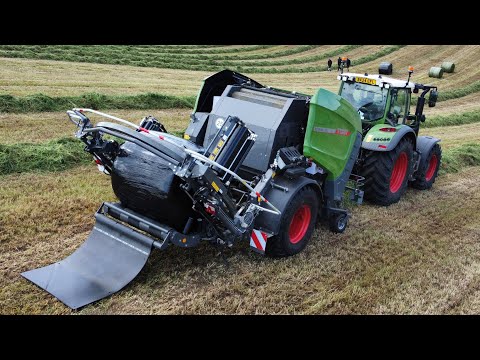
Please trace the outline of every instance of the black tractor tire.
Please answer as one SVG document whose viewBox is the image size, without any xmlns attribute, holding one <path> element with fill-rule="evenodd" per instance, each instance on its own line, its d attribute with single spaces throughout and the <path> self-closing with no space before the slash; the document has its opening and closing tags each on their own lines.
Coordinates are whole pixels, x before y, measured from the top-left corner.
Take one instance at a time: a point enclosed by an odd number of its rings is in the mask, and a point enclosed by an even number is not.
<svg viewBox="0 0 480 360">
<path fill-rule="evenodd" d="M 319 204 L 319 195 L 312 187 L 306 186 L 291 197 L 281 216 L 279 233 L 268 239 L 266 246 L 266 255 L 272 257 L 285 257 L 294 255 L 300 252 L 305 248 L 313 233 L 317 219 Z"/>
<path fill-rule="evenodd" d="M 407 189 L 408 181 L 413 171 L 413 145 L 408 139 L 403 138 L 394 149 L 388 152 L 380 152 L 370 151 L 366 154 L 365 161 L 361 170 L 361 176 L 365 177 L 364 194 L 365 199 L 375 204 L 386 206 L 398 202 Z"/>
<path fill-rule="evenodd" d="M 332 216 L 331 216 L 329 220 L 329 227 L 332 232 L 337 233 L 343 233 L 345 230 L 348 224 L 348 215 L 346 214 L 337 214 Z"/>
<path fill-rule="evenodd" d="M 430 189 L 435 181 L 439 171 L 442 155 L 442 151 L 440 146 L 437 142 L 433 147 L 426 157 L 426 160 L 422 167 L 418 169 L 415 175 L 415 180 L 410 183 L 412 187 L 417 189 L 422 190 Z"/>
</svg>

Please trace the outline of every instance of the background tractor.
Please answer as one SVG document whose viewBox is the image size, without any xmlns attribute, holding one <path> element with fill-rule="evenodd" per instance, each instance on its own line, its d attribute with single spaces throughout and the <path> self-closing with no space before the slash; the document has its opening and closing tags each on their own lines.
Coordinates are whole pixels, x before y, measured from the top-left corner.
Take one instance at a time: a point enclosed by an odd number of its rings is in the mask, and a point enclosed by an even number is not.
<svg viewBox="0 0 480 360">
<path fill-rule="evenodd" d="M 410 82 L 410 77 L 414 70 L 410 67 L 407 81 L 379 75 L 348 73 L 341 74 L 337 78 L 341 81 L 339 95 L 353 105 L 360 115 L 362 126 L 362 143 L 360 153 L 353 171 L 365 178 L 364 191 L 365 199 L 380 205 L 387 205 L 397 202 L 405 192 L 408 185 L 421 190 L 431 188 L 436 178 L 441 162 L 441 149 L 439 143 L 440 139 L 428 136 L 418 136 L 420 125 L 425 121 L 424 108 L 426 94 L 430 92 L 428 103 L 429 107 L 434 107 L 438 96 L 437 87 Z M 412 102 L 412 93 L 417 94 L 421 91 L 414 113 L 409 112 Z"/>
</svg>

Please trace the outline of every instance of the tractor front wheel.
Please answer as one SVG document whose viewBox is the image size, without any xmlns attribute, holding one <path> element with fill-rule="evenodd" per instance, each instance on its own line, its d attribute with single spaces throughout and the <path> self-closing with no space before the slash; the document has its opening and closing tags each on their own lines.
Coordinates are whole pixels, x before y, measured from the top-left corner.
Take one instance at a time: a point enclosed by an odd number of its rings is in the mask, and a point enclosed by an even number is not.
<svg viewBox="0 0 480 360">
<path fill-rule="evenodd" d="M 403 138 L 394 149 L 388 152 L 379 152 L 369 151 L 366 155 L 364 164 L 362 167 L 361 175 L 365 178 L 364 197 L 373 203 L 386 206 L 398 202 L 407 189 L 408 182 L 413 170 L 413 147 L 411 142 Z"/>
<path fill-rule="evenodd" d="M 317 217 L 319 205 L 318 195 L 312 187 L 307 186 L 302 189 L 291 197 L 288 204 L 282 214 L 280 219 L 281 223 L 278 234 L 268 239 L 266 249 L 266 255 L 273 257 L 283 257 L 295 255 L 304 249 L 312 235 L 315 225 Z"/>
<path fill-rule="evenodd" d="M 431 150 L 427 155 L 425 163 L 418 170 L 415 176 L 415 180 L 409 184 L 415 188 L 421 190 L 430 189 L 435 181 L 437 176 L 440 165 L 442 154 L 442 152 L 439 144 L 435 144 Z"/>
</svg>

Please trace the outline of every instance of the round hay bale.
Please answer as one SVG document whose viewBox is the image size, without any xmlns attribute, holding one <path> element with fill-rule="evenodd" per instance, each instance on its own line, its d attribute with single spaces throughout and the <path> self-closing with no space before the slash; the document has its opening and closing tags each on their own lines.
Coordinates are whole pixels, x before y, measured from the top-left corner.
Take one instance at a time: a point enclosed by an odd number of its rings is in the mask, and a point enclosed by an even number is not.
<svg viewBox="0 0 480 360">
<path fill-rule="evenodd" d="M 379 74 L 391 75 L 393 71 L 393 67 L 391 63 L 387 62 L 381 62 L 379 66 Z"/>
<path fill-rule="evenodd" d="M 429 71 L 429 77 L 438 78 L 442 78 L 443 74 L 443 69 L 440 67 L 431 67 Z"/>
<path fill-rule="evenodd" d="M 442 63 L 441 68 L 442 68 L 444 72 L 449 73 L 453 73 L 455 68 L 455 64 L 452 62 L 448 62 L 446 61 Z"/>
</svg>

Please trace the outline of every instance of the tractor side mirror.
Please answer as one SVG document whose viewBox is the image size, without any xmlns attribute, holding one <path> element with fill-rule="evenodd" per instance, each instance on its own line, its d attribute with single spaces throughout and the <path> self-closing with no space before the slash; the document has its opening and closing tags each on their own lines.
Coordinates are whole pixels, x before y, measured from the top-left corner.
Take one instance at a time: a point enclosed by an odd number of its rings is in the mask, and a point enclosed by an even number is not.
<svg viewBox="0 0 480 360">
<path fill-rule="evenodd" d="M 434 90 L 431 90 L 428 100 L 428 106 L 430 107 L 434 107 L 436 104 L 438 97 L 438 91 Z"/>
</svg>

